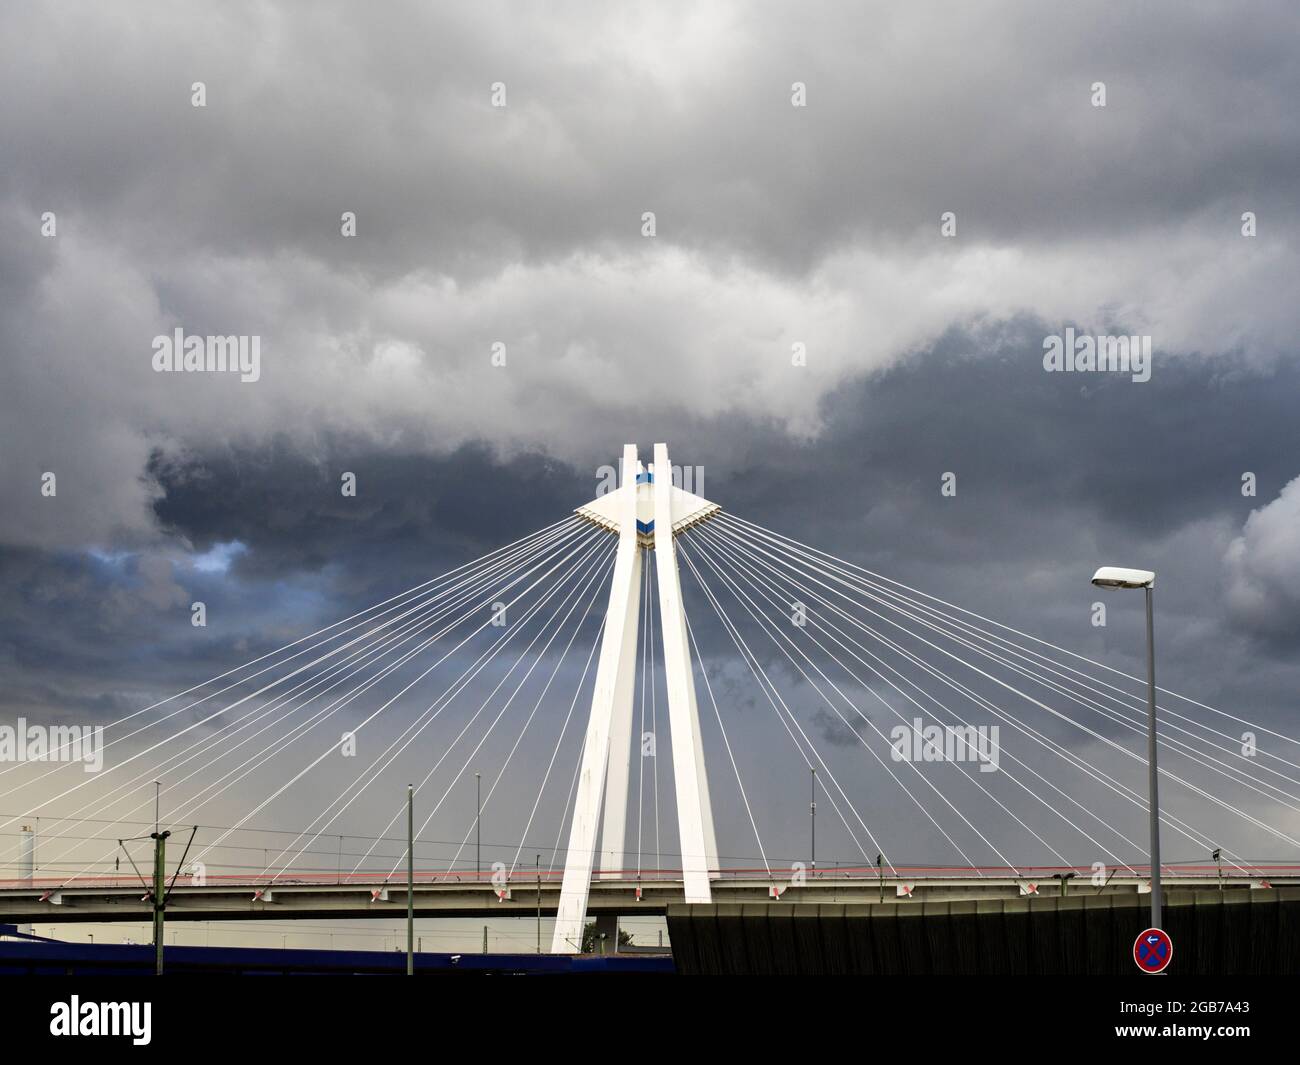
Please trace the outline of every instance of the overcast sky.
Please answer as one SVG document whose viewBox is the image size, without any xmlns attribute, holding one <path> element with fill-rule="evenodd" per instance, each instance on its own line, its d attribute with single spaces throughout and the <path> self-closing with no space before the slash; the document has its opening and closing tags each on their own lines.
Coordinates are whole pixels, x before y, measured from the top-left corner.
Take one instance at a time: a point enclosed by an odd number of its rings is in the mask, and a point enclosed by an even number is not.
<svg viewBox="0 0 1300 1065">
<path fill-rule="evenodd" d="M 1108 561 L 1157 570 L 1159 674 L 1163 685 L 1287 735 L 1300 736 L 1300 367 L 1297 363 L 1300 178 L 1300 11 L 1292 3 L 990 4 L 264 4 L 9 4 L 0 11 L 0 493 L 0 706 L 4 720 L 107 722 L 557 520 L 592 496 L 625 442 L 669 441 L 674 461 L 704 468 L 704 494 L 729 511 L 1132 673 L 1143 669 L 1139 597 L 1107 597 L 1108 626 L 1092 626 L 1091 570 Z M 774 855 L 803 855 L 806 771 L 689 577 L 686 602 L 729 698 Z M 801 714 L 879 820 L 898 861 L 960 861 L 794 676 L 784 678 Z M 1045 372 L 1043 338 L 1066 330 L 1151 337 L 1150 381 L 1115 372 Z M 185 333 L 260 336 L 260 378 L 153 371 L 153 338 Z M 1169 798 L 1247 855 L 1297 861 L 1300 852 L 1186 796 Z M 725 762 L 713 769 L 722 851 L 753 858 L 755 845 Z M 353 772 L 327 768 L 316 787 L 255 822 L 297 830 Z M 405 776 L 350 811 L 349 832 L 378 831 Z M 537 781 L 507 778 L 501 835 L 516 839 Z M 1299 838 L 1298 814 L 1238 788 L 1231 799 Z M 228 825 L 267 793 L 256 788 L 205 808 L 206 824 Z M 1040 844 L 1003 819 L 1003 850 L 1045 861 Z M 7 819 L 48 796 L 36 785 L 0 802 Z M 461 791 L 441 839 L 458 838 L 473 797 Z M 825 854 L 861 858 L 827 820 Z M 415 765 L 430 765 L 452 737 L 427 734 Z M 1276 754 L 1300 763 L 1300 746 L 1259 737 Z M 1094 861 L 1086 842 L 1061 836 L 1072 860 Z M 1064 729 L 1060 741 L 1105 758 L 1084 735 Z M 1169 860 L 1205 857 L 1174 837 Z M 528 738 L 533 757 L 549 757 L 551 736 Z M 1141 839 L 1142 812 L 1114 812 Z M 206 603 L 208 627 L 190 625 L 192 602 Z M 357 474 L 356 498 L 339 494 L 345 471 Z M 777 757 L 793 771 L 762 780 Z M 1136 734 L 1103 730 L 1136 751 Z"/>
</svg>

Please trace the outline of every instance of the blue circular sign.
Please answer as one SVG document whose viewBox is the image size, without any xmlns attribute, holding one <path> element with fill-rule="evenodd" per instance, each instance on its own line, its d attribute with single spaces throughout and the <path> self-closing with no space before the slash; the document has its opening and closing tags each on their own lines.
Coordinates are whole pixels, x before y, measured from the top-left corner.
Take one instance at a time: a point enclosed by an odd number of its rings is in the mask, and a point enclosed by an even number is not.
<svg viewBox="0 0 1300 1065">
<path fill-rule="evenodd" d="M 1173 944 L 1167 933 L 1157 928 L 1149 928 L 1141 933 L 1136 939 L 1133 951 L 1135 963 L 1144 972 L 1150 974 L 1160 973 L 1169 965 L 1173 955 Z"/>
</svg>

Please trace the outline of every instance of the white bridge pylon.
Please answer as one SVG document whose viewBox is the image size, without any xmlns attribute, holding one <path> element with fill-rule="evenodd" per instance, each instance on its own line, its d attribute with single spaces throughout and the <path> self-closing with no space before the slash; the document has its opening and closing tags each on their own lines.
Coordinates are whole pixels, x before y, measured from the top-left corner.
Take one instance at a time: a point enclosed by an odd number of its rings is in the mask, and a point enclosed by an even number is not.
<svg viewBox="0 0 1300 1065">
<path fill-rule="evenodd" d="M 719 512 L 719 506 L 674 485 L 666 443 L 655 444 L 653 465 L 643 470 L 635 445 L 624 446 L 619 487 L 576 511 L 579 515 L 617 535 L 619 539 L 580 769 L 552 953 L 578 953 L 580 949 L 599 832 L 601 878 L 618 877 L 625 866 L 624 844 L 631 763 L 633 706 L 640 611 L 642 546 L 654 547 L 685 898 L 686 902 L 710 902 L 710 878 L 718 869 L 717 848 L 696 701 L 692 663 L 673 539 L 678 532 Z"/>
</svg>

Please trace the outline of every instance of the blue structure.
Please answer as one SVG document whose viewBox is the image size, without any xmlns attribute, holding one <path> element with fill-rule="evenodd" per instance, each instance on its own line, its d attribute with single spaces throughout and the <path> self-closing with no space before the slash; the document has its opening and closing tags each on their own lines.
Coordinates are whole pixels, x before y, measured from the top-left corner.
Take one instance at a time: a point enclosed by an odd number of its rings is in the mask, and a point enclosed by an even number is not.
<svg viewBox="0 0 1300 1065">
<path fill-rule="evenodd" d="M 164 952 L 166 973 L 173 975 L 200 974 L 255 975 L 405 975 L 405 952 L 224 947 L 166 946 Z M 416 975 L 497 974 L 503 975 L 670 974 L 676 972 L 672 957 L 665 955 L 623 955 L 601 956 L 530 954 L 423 953 L 414 955 Z M 149 945 L 113 945 L 26 939 L 17 942 L 0 941 L 0 976 L 43 975 L 109 976 L 154 974 L 154 948 Z M 5 926 L 0 926 L 0 934 L 11 934 Z"/>
</svg>

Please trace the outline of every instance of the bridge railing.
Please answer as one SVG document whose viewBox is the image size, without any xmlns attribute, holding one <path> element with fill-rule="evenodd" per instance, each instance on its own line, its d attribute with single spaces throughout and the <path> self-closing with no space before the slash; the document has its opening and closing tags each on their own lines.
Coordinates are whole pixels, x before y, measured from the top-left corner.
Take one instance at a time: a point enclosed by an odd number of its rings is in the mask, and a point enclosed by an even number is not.
<svg viewBox="0 0 1300 1065">
<path fill-rule="evenodd" d="M 877 867 L 840 865 L 803 869 L 803 877 L 817 881 L 881 879 L 888 883 L 903 881 L 968 881 L 973 879 L 1047 881 L 1068 873 L 1082 880 L 1095 875 L 1092 866 L 897 866 L 883 874 Z M 201 884 L 187 874 L 176 877 L 177 886 L 241 887 L 346 886 L 373 887 L 380 884 L 397 889 L 406 884 L 406 874 L 393 875 L 390 870 L 341 872 L 309 869 L 290 870 L 271 876 L 246 873 L 205 873 Z M 82 874 L 72 879 L 46 876 L 0 879 L 0 890 L 116 889 L 138 887 L 145 894 L 150 888 L 137 877 L 115 873 L 100 875 Z M 1162 865 L 1162 877 L 1175 882 L 1181 877 L 1203 879 L 1221 874 L 1226 882 L 1300 876 L 1300 864 L 1243 864 L 1228 871 L 1211 864 Z M 504 883 L 491 869 L 472 870 L 416 870 L 413 880 L 420 885 L 472 885 L 492 888 Z M 749 880 L 776 883 L 790 883 L 792 873 L 757 867 L 732 867 L 714 871 L 715 879 L 727 881 Z M 681 869 L 620 870 L 613 882 L 629 885 L 681 882 L 682 870 Z M 535 884 L 558 885 L 563 876 L 563 870 L 522 871 L 504 881 L 514 888 L 524 889 Z M 1149 877 L 1148 866 L 1134 865 L 1118 872 L 1119 879 Z M 611 881 L 598 870 L 593 884 Z"/>
</svg>

